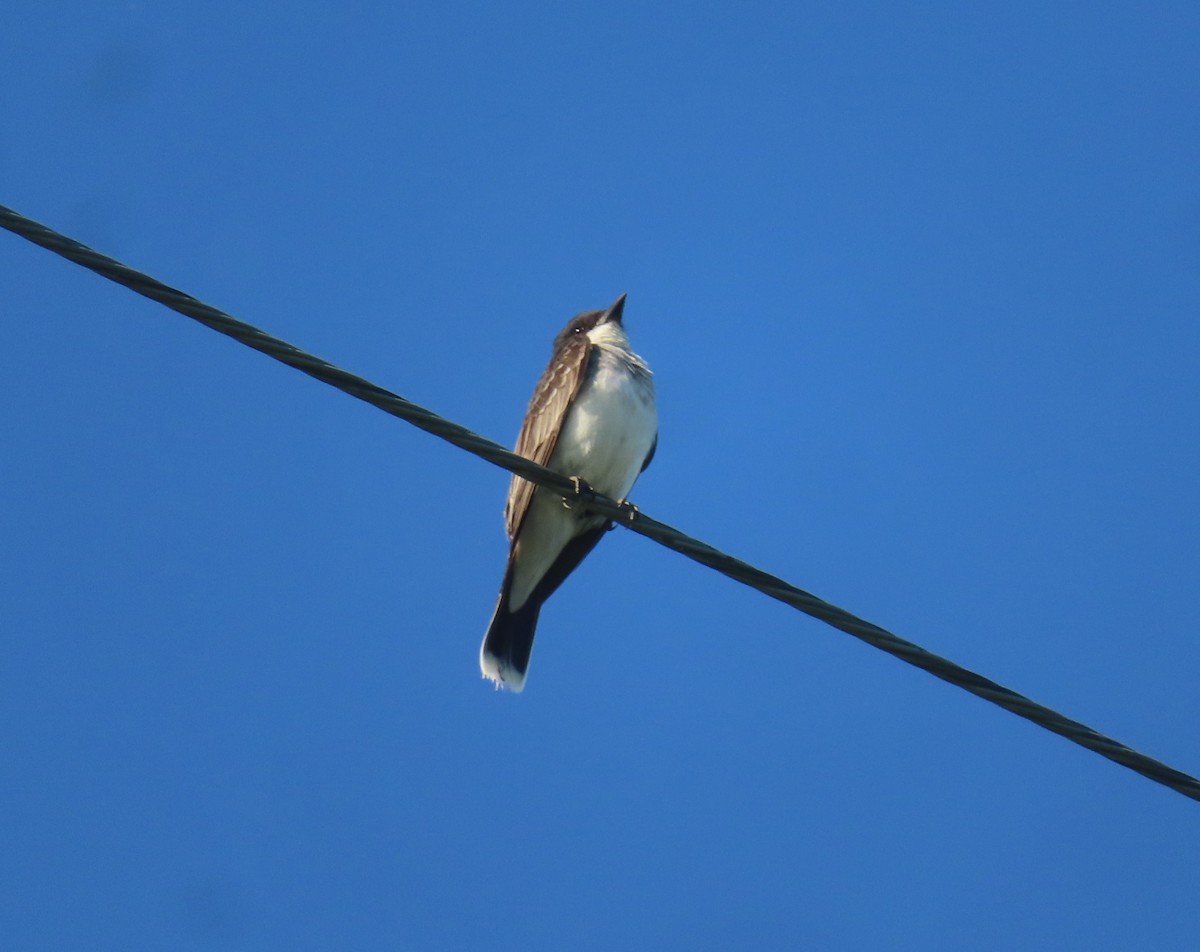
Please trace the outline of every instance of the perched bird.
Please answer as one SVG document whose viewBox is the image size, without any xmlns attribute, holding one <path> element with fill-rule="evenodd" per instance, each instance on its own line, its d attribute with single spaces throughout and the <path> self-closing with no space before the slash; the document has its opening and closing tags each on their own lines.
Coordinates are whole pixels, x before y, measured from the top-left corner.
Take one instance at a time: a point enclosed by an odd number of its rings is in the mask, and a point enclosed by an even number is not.
<svg viewBox="0 0 1200 952">
<path fill-rule="evenodd" d="M 626 294 L 621 294 L 609 309 L 584 312 L 573 318 L 555 339 L 552 357 L 535 390 L 514 451 L 565 476 L 578 479 L 600 493 L 622 502 L 655 453 L 658 429 L 653 378 L 645 362 L 632 351 L 622 320 Z M 510 548 L 499 598 L 479 655 L 483 676 L 518 693 L 524 686 L 539 613 L 542 605 L 605 534 L 611 522 L 521 478 L 513 476 L 505 512 Z"/>
</svg>

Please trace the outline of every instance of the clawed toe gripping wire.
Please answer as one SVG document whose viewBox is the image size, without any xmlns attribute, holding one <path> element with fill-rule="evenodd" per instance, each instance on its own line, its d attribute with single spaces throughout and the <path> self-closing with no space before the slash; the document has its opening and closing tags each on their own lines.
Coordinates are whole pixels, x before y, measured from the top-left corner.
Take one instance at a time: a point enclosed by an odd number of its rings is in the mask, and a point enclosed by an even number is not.
<svg viewBox="0 0 1200 952">
<path fill-rule="evenodd" d="M 591 504 L 598 498 L 598 494 L 592 488 L 588 482 L 576 474 L 567 479 L 574 486 L 573 494 L 563 498 L 562 503 L 564 509 L 571 510 L 575 509 L 577 505 L 587 509 L 591 508 Z"/>
</svg>

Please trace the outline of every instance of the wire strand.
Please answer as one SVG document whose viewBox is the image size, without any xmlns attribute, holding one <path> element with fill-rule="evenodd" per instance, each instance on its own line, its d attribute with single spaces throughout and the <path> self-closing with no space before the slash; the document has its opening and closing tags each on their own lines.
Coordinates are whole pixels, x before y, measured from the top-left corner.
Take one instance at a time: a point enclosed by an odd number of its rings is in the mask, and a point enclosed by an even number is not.
<svg viewBox="0 0 1200 952">
<path fill-rule="evenodd" d="M 636 510 L 595 493 L 584 502 L 587 507 L 644 536 L 902 660 L 1194 800 L 1200 801 L 1200 780 L 1160 762 L 989 679 L 952 662 Z M 449 442 L 489 462 L 566 497 L 575 495 L 576 487 L 569 479 L 515 454 L 500 445 L 368 381 L 320 359 L 26 217 L 0 205 L 0 225 L 5 229 L 273 358 Z"/>
</svg>

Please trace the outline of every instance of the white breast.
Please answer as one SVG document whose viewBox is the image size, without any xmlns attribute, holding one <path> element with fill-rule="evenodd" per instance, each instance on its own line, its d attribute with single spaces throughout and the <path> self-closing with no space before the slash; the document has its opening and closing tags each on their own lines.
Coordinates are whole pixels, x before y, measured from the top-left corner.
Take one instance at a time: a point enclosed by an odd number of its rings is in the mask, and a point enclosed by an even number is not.
<svg viewBox="0 0 1200 952">
<path fill-rule="evenodd" d="M 567 475 L 579 475 L 597 491 L 617 500 L 623 500 L 631 489 L 656 438 L 657 426 L 653 382 L 648 374 L 633 372 L 624 356 L 605 346 L 598 346 L 593 356 L 597 363 L 590 385 L 584 388 L 571 407 L 549 464 L 552 469 Z"/>
</svg>

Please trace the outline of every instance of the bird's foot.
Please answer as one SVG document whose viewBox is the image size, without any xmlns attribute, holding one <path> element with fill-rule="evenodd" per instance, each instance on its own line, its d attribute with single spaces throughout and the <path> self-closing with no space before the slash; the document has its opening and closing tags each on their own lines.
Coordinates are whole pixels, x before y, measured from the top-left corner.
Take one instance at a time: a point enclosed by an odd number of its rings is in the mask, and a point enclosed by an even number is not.
<svg viewBox="0 0 1200 952">
<path fill-rule="evenodd" d="M 595 498 L 596 494 L 588 482 L 579 476 L 572 476 L 567 479 L 574 485 L 574 498 L 563 497 L 563 508 L 570 510 L 574 509 L 576 504 L 581 501 L 585 502 Z"/>
<path fill-rule="evenodd" d="M 623 517 L 627 524 L 633 524 L 640 514 L 640 509 L 635 505 L 626 500 L 622 500 L 619 504 L 619 508 Z"/>
</svg>

